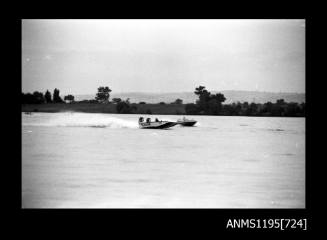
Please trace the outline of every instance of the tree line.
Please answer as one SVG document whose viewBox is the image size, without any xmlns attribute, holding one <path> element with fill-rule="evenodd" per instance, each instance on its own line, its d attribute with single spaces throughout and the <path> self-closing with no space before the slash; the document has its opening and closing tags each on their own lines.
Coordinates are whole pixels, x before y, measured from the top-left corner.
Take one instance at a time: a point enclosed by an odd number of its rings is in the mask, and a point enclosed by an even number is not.
<svg viewBox="0 0 327 240">
<path fill-rule="evenodd" d="M 195 104 L 191 103 L 185 105 L 185 110 L 187 114 L 196 115 L 215 115 L 238 116 L 275 116 L 298 117 L 305 117 L 305 104 L 304 102 L 300 104 L 295 102 L 285 102 L 284 99 L 278 99 L 275 103 L 267 102 L 263 104 L 257 103 L 240 102 L 228 104 L 222 104 L 226 99 L 222 93 L 212 94 L 206 90 L 204 86 L 200 86 L 196 88 L 194 93 L 199 97 Z"/>
<path fill-rule="evenodd" d="M 240 102 L 228 104 L 223 104 L 226 99 L 224 95 L 220 93 L 213 94 L 208 91 L 205 86 L 198 86 L 194 92 L 198 97 L 195 103 L 184 104 L 186 114 L 197 115 L 215 115 L 238 116 L 272 116 L 301 117 L 305 117 L 305 102 L 299 104 L 295 102 L 286 102 L 282 99 L 277 100 L 275 103 L 267 102 L 263 104 L 257 103 Z M 55 88 L 52 95 L 48 90 L 44 93 L 36 91 L 32 93 L 22 93 L 22 104 L 35 104 L 58 103 L 90 103 L 105 104 L 112 103 L 116 104 L 116 109 L 117 113 L 134 113 L 138 110 L 134 103 L 132 106 L 128 97 L 125 101 L 120 98 L 113 98 L 111 102 L 109 101 L 112 90 L 107 86 L 105 87 L 99 87 L 94 99 L 90 100 L 75 101 L 73 95 L 69 94 L 65 96 L 63 101 L 59 93 L 60 93 L 59 89 Z M 175 101 L 169 104 L 183 104 L 183 99 L 176 99 Z M 165 105 L 165 102 L 160 102 L 159 105 Z M 138 104 L 146 104 L 145 102 L 141 102 Z M 151 114 L 151 111 L 147 111 L 148 114 Z"/>
<path fill-rule="evenodd" d="M 48 89 L 44 94 L 41 92 L 35 91 L 32 93 L 23 93 L 21 94 L 21 98 L 22 104 L 35 104 L 54 103 L 64 103 L 64 102 L 60 96 L 60 92 L 59 89 L 55 88 L 52 96 Z M 64 97 L 64 100 L 70 101 L 74 101 L 74 96 L 72 95 L 68 95 Z"/>
<path fill-rule="evenodd" d="M 64 100 L 60 97 L 60 93 L 59 89 L 55 88 L 52 95 L 48 90 L 44 93 L 36 91 L 32 93 L 21 93 L 21 100 L 22 104 L 40 104 L 63 103 L 96 103 L 103 104 L 110 103 L 109 99 L 111 90 L 109 87 L 99 87 L 95 97 L 93 100 L 89 100 L 75 101 L 75 97 L 70 94 L 64 96 Z M 129 99 L 123 100 L 119 98 L 113 98 L 112 102 L 117 104 L 116 109 L 118 113 L 132 113 L 136 111 L 138 107 L 130 105 Z"/>
</svg>

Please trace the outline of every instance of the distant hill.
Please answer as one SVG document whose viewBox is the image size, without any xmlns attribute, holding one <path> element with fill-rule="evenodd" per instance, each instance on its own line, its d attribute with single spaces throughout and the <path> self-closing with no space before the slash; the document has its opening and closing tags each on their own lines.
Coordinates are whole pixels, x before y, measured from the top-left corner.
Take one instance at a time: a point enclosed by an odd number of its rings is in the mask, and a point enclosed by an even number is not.
<svg viewBox="0 0 327 240">
<path fill-rule="evenodd" d="M 264 103 L 269 101 L 272 102 L 276 102 L 277 99 L 283 99 L 287 102 L 295 102 L 300 103 L 305 102 L 305 93 L 276 93 L 270 92 L 248 91 L 224 90 L 226 91 L 219 91 L 221 93 L 226 97 L 226 101 L 223 103 L 242 102 L 246 102 Z M 174 101 L 178 98 L 182 99 L 184 103 L 194 103 L 198 99 L 196 95 L 192 92 L 168 93 L 153 93 L 131 92 L 125 93 L 111 93 L 110 99 L 115 98 L 120 98 L 124 100 L 129 98 L 131 103 L 138 103 L 142 101 L 148 103 L 155 103 L 164 102 L 169 103 Z M 87 94 L 85 95 L 75 95 L 75 100 L 79 101 L 87 99 L 94 99 L 95 94 Z M 209 91 L 212 93 L 218 93 L 218 91 L 213 91 Z"/>
</svg>

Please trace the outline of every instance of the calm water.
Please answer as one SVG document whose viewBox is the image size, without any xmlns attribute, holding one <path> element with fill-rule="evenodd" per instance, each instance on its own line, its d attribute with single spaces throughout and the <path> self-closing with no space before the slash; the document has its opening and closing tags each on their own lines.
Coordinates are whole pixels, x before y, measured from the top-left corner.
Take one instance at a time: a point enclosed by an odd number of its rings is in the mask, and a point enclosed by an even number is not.
<svg viewBox="0 0 327 240">
<path fill-rule="evenodd" d="M 206 116 L 193 116 L 198 122 L 196 127 L 184 127 L 176 126 L 168 130 L 159 130 L 139 129 L 137 123 L 138 115 L 95 114 L 80 113 L 34 113 L 30 115 L 22 114 L 22 202 L 24 208 L 104 208 L 108 207 L 179 208 L 305 208 L 305 118 L 273 118 Z M 153 116 L 163 120 L 177 120 L 180 116 Z"/>
</svg>

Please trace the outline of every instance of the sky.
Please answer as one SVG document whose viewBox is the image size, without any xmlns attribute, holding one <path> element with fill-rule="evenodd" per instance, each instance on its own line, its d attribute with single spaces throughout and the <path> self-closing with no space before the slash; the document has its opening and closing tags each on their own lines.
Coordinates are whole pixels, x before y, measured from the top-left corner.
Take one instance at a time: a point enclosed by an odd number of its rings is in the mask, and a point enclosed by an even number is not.
<svg viewBox="0 0 327 240">
<path fill-rule="evenodd" d="M 99 86 L 109 86 L 113 92 L 191 92 L 199 85 L 205 86 L 209 91 L 240 90 L 276 92 L 292 92 L 305 93 L 305 20 L 238 20 L 22 20 L 22 92 L 29 92 L 40 91 L 44 92 L 48 89 L 52 92 L 54 88 L 58 88 L 62 94 L 95 94 Z"/>
</svg>

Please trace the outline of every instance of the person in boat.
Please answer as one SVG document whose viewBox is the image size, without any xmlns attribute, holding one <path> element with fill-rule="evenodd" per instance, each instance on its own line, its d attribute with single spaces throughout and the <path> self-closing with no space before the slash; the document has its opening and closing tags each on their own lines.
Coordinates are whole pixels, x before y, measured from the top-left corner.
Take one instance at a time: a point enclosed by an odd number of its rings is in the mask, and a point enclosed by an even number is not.
<svg viewBox="0 0 327 240">
<path fill-rule="evenodd" d="M 144 118 L 142 117 L 140 117 L 139 120 L 139 122 L 143 122 Z"/>
<path fill-rule="evenodd" d="M 147 118 L 146 121 L 148 123 L 152 122 L 151 121 L 151 118 Z"/>
<path fill-rule="evenodd" d="M 159 122 L 158 117 L 157 119 L 156 117 L 155 122 Z"/>
</svg>

